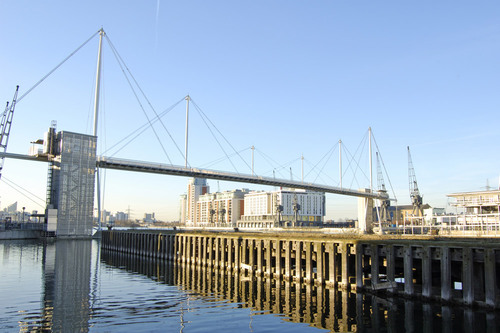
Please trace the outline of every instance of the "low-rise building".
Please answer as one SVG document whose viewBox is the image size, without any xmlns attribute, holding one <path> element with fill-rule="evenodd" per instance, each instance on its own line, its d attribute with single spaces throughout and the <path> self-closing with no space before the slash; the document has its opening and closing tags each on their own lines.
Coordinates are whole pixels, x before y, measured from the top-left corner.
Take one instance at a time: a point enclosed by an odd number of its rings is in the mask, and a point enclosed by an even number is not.
<svg viewBox="0 0 500 333">
<path fill-rule="evenodd" d="M 196 213 L 197 219 L 196 223 L 201 224 L 214 224 L 225 225 L 229 224 L 231 225 L 236 223 L 243 213 L 244 207 L 244 197 L 249 191 L 246 189 L 239 189 L 230 191 L 211 193 L 207 193 L 198 197 L 197 206 L 197 211 Z"/>
<path fill-rule="evenodd" d="M 455 224 L 463 230 L 487 231 L 496 232 L 500 229 L 500 190 L 489 190 L 485 191 L 465 192 L 446 195 L 454 200 L 451 205 L 457 208 L 457 212 Z"/>
<path fill-rule="evenodd" d="M 238 227 L 262 227 L 267 228 L 281 226 L 316 226 L 322 224 L 325 214 L 325 194 L 321 192 L 317 192 L 291 189 L 280 189 L 280 190 L 269 192 L 262 191 L 256 192 L 251 192 L 245 195 L 244 206 L 244 214 L 238 222 Z"/>
</svg>

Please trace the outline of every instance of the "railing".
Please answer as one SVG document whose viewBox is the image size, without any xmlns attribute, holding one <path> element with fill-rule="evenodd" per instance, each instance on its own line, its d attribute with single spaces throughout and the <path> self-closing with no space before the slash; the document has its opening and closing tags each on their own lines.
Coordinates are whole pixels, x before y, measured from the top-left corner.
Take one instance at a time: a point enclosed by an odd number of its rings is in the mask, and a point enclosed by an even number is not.
<svg viewBox="0 0 500 333">
<path fill-rule="evenodd" d="M 0 222 L 0 230 L 45 230 L 46 226 L 46 224 L 42 223 L 22 222 Z"/>
<path fill-rule="evenodd" d="M 421 217 L 407 217 L 404 221 L 402 225 L 394 226 L 381 225 L 384 232 L 392 232 L 400 234 L 434 234 L 456 236 L 471 236 L 496 237 L 500 236 L 500 213 L 494 213 L 492 214 L 449 215 L 443 216 L 449 221 L 443 222 L 434 222 L 438 216 L 433 216 L 433 222 L 426 221 Z"/>
</svg>

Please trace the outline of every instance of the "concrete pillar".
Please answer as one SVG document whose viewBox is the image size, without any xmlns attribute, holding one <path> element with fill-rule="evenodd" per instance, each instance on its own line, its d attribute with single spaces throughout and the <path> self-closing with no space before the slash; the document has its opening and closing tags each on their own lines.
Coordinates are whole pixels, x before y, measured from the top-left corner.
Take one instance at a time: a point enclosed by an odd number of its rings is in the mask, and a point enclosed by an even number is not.
<svg viewBox="0 0 500 333">
<path fill-rule="evenodd" d="M 423 246 L 422 268 L 422 296 L 426 297 L 430 297 L 431 296 L 432 288 L 432 267 L 431 262 L 432 258 L 431 255 L 431 251 L 432 251 L 430 247 L 425 246 L 424 248 Z"/>
<path fill-rule="evenodd" d="M 463 251 L 462 262 L 462 277 L 463 299 L 464 303 L 468 305 L 472 304 L 474 300 L 474 294 L 473 275 L 474 271 L 473 266 L 474 268 L 473 261 L 473 250 L 469 247 L 465 247 L 461 250 Z"/>
<path fill-rule="evenodd" d="M 287 281 L 291 279 L 291 250 L 292 244 L 290 241 L 286 240 L 285 242 L 284 240 L 285 254 L 285 267 L 284 274 L 285 278 Z"/>
<path fill-rule="evenodd" d="M 172 248 L 171 240 L 171 236 L 167 234 L 165 237 L 165 250 L 166 252 L 165 257 L 167 260 L 171 260 L 171 246 Z"/>
<path fill-rule="evenodd" d="M 220 239 L 219 237 L 215 237 L 214 239 L 215 245 L 215 259 L 213 265 L 213 267 L 217 269 L 219 268 L 220 256 Z"/>
<path fill-rule="evenodd" d="M 308 241 L 306 241 L 305 243 L 304 241 L 305 253 L 305 274 L 306 274 L 305 278 L 305 282 L 310 283 L 312 282 L 313 267 L 312 266 L 312 243 Z"/>
<path fill-rule="evenodd" d="M 256 259 L 255 261 L 255 255 L 254 248 L 255 250 L 254 243 L 255 245 L 255 240 L 251 239 L 248 242 L 249 258 L 248 258 L 249 260 L 250 272 L 252 275 L 255 268 Z"/>
<path fill-rule="evenodd" d="M 363 246 L 360 242 L 355 245 L 356 249 L 356 255 L 355 259 L 356 271 L 356 288 L 357 290 L 361 290 L 364 286 L 364 282 L 363 261 Z"/>
<path fill-rule="evenodd" d="M 343 243 L 339 246 L 341 246 L 341 254 L 342 262 L 341 264 L 342 270 L 341 274 L 342 278 L 341 283 L 341 287 L 344 291 L 349 289 L 349 249 L 347 243 Z"/>
<path fill-rule="evenodd" d="M 214 238 L 210 237 L 207 237 L 208 245 L 208 259 L 207 266 L 213 268 L 214 266 L 213 259 L 214 261 L 214 252 L 213 254 L 214 248 Z"/>
<path fill-rule="evenodd" d="M 249 261 L 248 256 L 249 258 L 248 251 L 248 241 L 246 238 L 241 240 L 241 263 L 245 264 L 245 265 L 249 263 Z"/>
<path fill-rule="evenodd" d="M 281 257 L 282 243 L 280 240 L 276 240 L 274 243 L 275 245 L 275 249 L 276 253 L 275 258 L 275 267 L 276 265 L 275 277 L 279 279 L 282 275 L 282 264 Z"/>
<path fill-rule="evenodd" d="M 225 237 L 221 237 L 220 240 L 220 252 L 219 263 L 219 267 L 221 270 L 225 268 L 227 264 L 227 257 L 226 253 L 227 247 L 226 248 L 227 242 L 227 238 Z"/>
<path fill-rule="evenodd" d="M 186 236 L 185 240 L 186 244 L 186 264 L 188 264 L 188 265 L 192 263 L 192 254 L 191 256 L 192 250 L 192 245 L 193 237 L 191 236 Z"/>
<path fill-rule="evenodd" d="M 240 245 L 240 241 L 241 242 L 239 238 L 237 238 L 233 240 L 234 248 L 234 272 L 239 275 L 241 263 L 241 255 L 240 255 L 242 248 Z M 235 282 L 237 285 L 239 279 L 236 279 Z"/>
<path fill-rule="evenodd" d="M 496 284 L 497 274 L 495 265 L 496 261 L 495 254 L 495 250 L 490 248 L 484 249 L 484 262 L 485 292 L 485 301 L 487 306 L 495 308 L 498 306 L 496 301 L 497 297 L 497 289 Z"/>
<path fill-rule="evenodd" d="M 451 266 L 450 247 L 441 247 L 441 299 L 445 301 L 450 300 L 451 296 Z"/>
<path fill-rule="evenodd" d="M 183 263 L 184 245 L 184 241 L 183 243 L 184 236 L 182 235 L 178 235 L 176 241 L 178 246 L 177 247 L 178 251 L 177 256 L 177 262 L 182 263 Z M 140 242 L 140 239 L 139 240 Z"/>
<path fill-rule="evenodd" d="M 264 239 L 265 251 L 266 266 L 265 271 L 265 276 L 270 277 L 271 277 L 272 273 L 272 245 L 270 240 L 268 239 L 266 239 L 265 241 Z"/>
<path fill-rule="evenodd" d="M 263 272 L 263 255 L 262 240 L 258 239 L 260 240 L 256 240 L 257 258 L 257 265 L 256 272 L 257 276 L 261 277 Z"/>
<path fill-rule="evenodd" d="M 297 283 L 300 283 L 302 279 L 302 259 L 301 261 L 302 255 L 302 242 L 300 241 L 295 241 L 295 276 L 294 278 Z"/>
<path fill-rule="evenodd" d="M 370 245 L 371 251 L 371 282 L 372 286 L 379 284 L 379 256 L 378 245 L 374 244 Z"/>
<path fill-rule="evenodd" d="M 316 242 L 315 244 L 316 260 L 316 269 L 317 273 L 316 277 L 316 281 L 315 281 L 317 285 L 322 286 L 325 280 L 324 271 L 324 247 L 322 242 Z"/>
<path fill-rule="evenodd" d="M 391 244 L 386 247 L 386 260 L 387 268 L 386 266 L 387 276 L 387 280 L 393 282 L 395 279 L 395 257 L 394 248 Z"/>
<path fill-rule="evenodd" d="M 227 241 L 227 249 L 228 255 L 226 267 L 228 272 L 229 272 L 233 269 L 234 265 L 233 263 L 234 257 L 233 244 L 233 240 L 232 238 L 228 238 Z"/>
<path fill-rule="evenodd" d="M 358 226 L 359 230 L 363 233 L 373 233 L 373 199 L 371 198 L 358 197 Z M 359 189 L 360 192 L 371 193 L 371 189 Z"/>
<path fill-rule="evenodd" d="M 328 254 L 329 261 L 328 265 L 329 265 L 328 269 L 329 273 L 328 280 L 328 285 L 334 287 L 335 287 L 336 283 L 336 261 L 335 244 L 333 243 L 327 243 L 326 246 L 326 250 Z"/>
<path fill-rule="evenodd" d="M 202 266 L 203 264 L 203 255 L 204 251 L 203 242 L 205 237 L 201 236 L 197 237 L 198 240 L 197 245 L 197 264 L 198 266 Z"/>
<path fill-rule="evenodd" d="M 413 276 L 413 262 L 412 247 L 407 245 L 404 248 L 404 293 L 407 295 L 413 295 L 414 291 Z"/>
</svg>

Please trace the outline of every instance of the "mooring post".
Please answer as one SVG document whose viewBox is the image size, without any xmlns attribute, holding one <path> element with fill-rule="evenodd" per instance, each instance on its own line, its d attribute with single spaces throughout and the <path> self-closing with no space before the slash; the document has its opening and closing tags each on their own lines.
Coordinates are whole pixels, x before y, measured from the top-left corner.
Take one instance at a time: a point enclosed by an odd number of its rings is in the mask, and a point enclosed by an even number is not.
<svg viewBox="0 0 500 333">
<path fill-rule="evenodd" d="M 297 283 L 300 283 L 302 279 L 302 242 L 300 241 L 295 241 L 295 252 L 296 256 L 295 261 L 295 278 L 294 278 Z"/>
<path fill-rule="evenodd" d="M 363 245 L 360 243 L 356 243 L 355 247 L 356 251 L 355 263 L 356 267 L 356 288 L 357 290 L 361 290 L 363 288 L 364 284 L 363 260 Z"/>
<path fill-rule="evenodd" d="M 408 245 L 404 246 L 404 293 L 407 295 L 411 295 L 414 293 L 413 274 L 413 260 L 412 247 Z"/>
<path fill-rule="evenodd" d="M 444 301 L 449 301 L 451 297 L 451 267 L 450 248 L 446 246 L 441 247 L 441 299 Z"/>
<path fill-rule="evenodd" d="M 495 250 L 491 248 L 486 248 L 484 252 L 484 266 L 485 288 L 485 301 L 487 306 L 495 308 L 497 307 L 497 288 L 496 284 L 497 276 L 496 267 Z"/>
<path fill-rule="evenodd" d="M 474 295 L 473 274 L 474 271 L 473 266 L 473 252 L 471 248 L 467 246 L 462 248 L 463 253 L 462 258 L 462 276 L 463 282 L 462 286 L 463 290 L 463 300 L 465 304 L 469 305 L 473 303 L 474 299 Z"/>
<path fill-rule="evenodd" d="M 235 274 L 239 274 L 240 270 L 241 262 L 241 251 L 244 251 L 244 249 L 241 245 L 242 241 L 238 238 L 237 238 L 233 240 L 234 246 L 234 270 L 233 270 Z"/>
<path fill-rule="evenodd" d="M 327 282 L 329 286 L 334 287 L 335 287 L 336 283 L 336 271 L 335 258 L 336 256 L 334 243 L 331 243 L 331 242 L 326 244 L 326 250 L 328 254 L 328 282 Z"/>
<path fill-rule="evenodd" d="M 341 266 L 342 264 L 342 270 L 341 274 L 342 278 L 341 283 L 341 288 L 348 291 L 349 287 L 349 250 L 348 245 L 344 242 L 345 243 L 341 243 L 341 255 L 342 261 Z"/>
<path fill-rule="evenodd" d="M 255 241 L 257 242 L 256 246 L 257 250 L 257 267 L 256 272 L 257 276 L 261 277 L 263 272 L 263 255 L 262 240 L 258 239 L 260 240 Z"/>
<path fill-rule="evenodd" d="M 378 283 L 379 285 L 379 256 L 378 245 L 374 244 L 370 244 L 371 256 L 371 283 L 372 287 L 377 285 Z"/>
<path fill-rule="evenodd" d="M 423 246 L 422 263 L 422 296 L 427 297 L 431 297 L 432 287 L 432 268 L 431 261 L 432 257 L 431 248 L 427 246 Z"/>
<path fill-rule="evenodd" d="M 274 241 L 275 247 L 275 267 L 276 265 L 275 277 L 279 279 L 280 278 L 282 277 L 282 260 L 281 256 L 282 246 L 281 240 L 278 239 Z"/>
<path fill-rule="evenodd" d="M 267 240 L 264 240 L 265 254 L 265 263 L 266 261 L 265 270 L 265 276 L 270 277 L 271 277 L 272 271 L 272 266 L 271 262 L 272 254 L 272 245 L 270 240 L 269 239 L 265 239 Z"/>
<path fill-rule="evenodd" d="M 319 286 L 322 286 L 325 280 L 324 271 L 324 246 L 322 242 L 315 242 L 315 245 L 314 250 L 316 254 L 316 279 L 315 283 Z"/>
<path fill-rule="evenodd" d="M 312 279 L 312 251 L 311 249 L 312 245 L 310 241 L 306 241 L 305 243 L 304 241 L 305 247 L 305 266 L 306 264 L 305 270 L 305 274 L 306 274 L 305 278 L 305 282 L 310 283 L 311 283 Z"/>
<path fill-rule="evenodd" d="M 208 259 L 207 266 L 209 267 L 213 267 L 214 263 L 213 264 L 214 256 L 214 238 L 210 236 L 209 236 L 207 240 L 208 242 Z"/>
<path fill-rule="evenodd" d="M 285 251 L 285 270 L 284 274 L 285 278 L 287 281 L 291 279 L 291 249 L 292 245 L 291 241 L 287 240 L 284 241 Z"/>
</svg>

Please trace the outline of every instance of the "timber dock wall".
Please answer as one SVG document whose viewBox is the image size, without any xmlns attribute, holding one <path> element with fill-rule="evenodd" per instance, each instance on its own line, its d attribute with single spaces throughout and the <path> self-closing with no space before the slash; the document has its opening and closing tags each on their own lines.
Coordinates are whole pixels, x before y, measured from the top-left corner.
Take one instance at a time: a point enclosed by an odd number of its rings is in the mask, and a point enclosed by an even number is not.
<svg viewBox="0 0 500 333">
<path fill-rule="evenodd" d="M 498 240 L 419 238 L 347 237 L 309 233 L 281 233 L 206 232 L 114 231 L 102 232 L 102 248 L 108 250 L 169 260 L 182 264 L 226 270 L 241 274 L 338 288 L 345 290 L 363 290 L 376 293 L 382 291 L 409 297 L 416 297 L 444 302 L 499 308 L 498 273 L 500 266 L 500 250 Z"/>
</svg>

